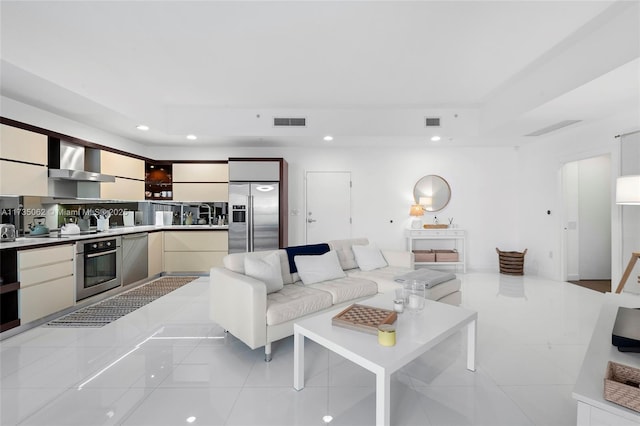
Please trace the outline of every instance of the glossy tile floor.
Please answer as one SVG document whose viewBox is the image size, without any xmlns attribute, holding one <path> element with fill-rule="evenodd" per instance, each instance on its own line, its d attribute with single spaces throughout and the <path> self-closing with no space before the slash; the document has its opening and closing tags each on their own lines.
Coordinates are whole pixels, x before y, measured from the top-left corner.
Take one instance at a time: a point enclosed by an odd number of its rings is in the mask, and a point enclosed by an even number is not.
<svg viewBox="0 0 640 426">
<path fill-rule="evenodd" d="M 292 337 L 274 344 L 273 362 L 264 363 L 262 349 L 252 351 L 208 319 L 208 278 L 201 278 L 100 329 L 38 327 L 0 342 L 1 391 L 0 424 L 9 425 L 322 425 L 325 414 L 333 417 L 332 425 L 374 425 L 375 390 L 374 375 L 307 340 L 306 388 L 297 393 L 293 388 Z M 392 376 L 392 425 L 576 425 L 576 406 L 571 394 L 604 294 L 570 284 L 529 277 L 512 277 L 486 273 L 458 274 L 463 281 L 463 306 L 479 311 L 477 372 L 466 371 L 465 334 L 458 333 Z"/>
</svg>

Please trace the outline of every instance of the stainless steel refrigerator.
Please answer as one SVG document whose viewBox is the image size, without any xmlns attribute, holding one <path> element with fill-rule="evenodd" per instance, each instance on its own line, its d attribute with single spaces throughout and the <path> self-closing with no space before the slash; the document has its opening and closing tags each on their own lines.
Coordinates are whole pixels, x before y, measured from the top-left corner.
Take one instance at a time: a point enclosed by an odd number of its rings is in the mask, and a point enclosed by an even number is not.
<svg viewBox="0 0 640 426">
<path fill-rule="evenodd" d="M 231 211 L 229 219 L 229 253 L 247 252 L 279 249 L 279 182 L 229 182 L 229 207 Z"/>
</svg>

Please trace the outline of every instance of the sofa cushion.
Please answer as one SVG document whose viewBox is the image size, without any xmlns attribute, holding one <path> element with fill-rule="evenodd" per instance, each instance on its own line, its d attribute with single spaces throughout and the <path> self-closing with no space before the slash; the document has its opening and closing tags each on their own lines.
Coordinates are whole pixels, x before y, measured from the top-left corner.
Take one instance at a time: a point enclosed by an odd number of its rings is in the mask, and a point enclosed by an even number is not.
<svg viewBox="0 0 640 426">
<path fill-rule="evenodd" d="M 312 256 L 303 256 L 299 255 L 294 258 L 299 276 L 304 284 L 308 285 L 324 281 L 346 276 L 340 265 L 337 255 L 335 251 L 330 251 L 324 254 Z"/>
<path fill-rule="evenodd" d="M 289 271 L 289 267 L 286 252 L 282 249 L 274 250 L 251 252 L 235 253 L 226 255 L 223 259 L 223 263 L 224 267 L 234 272 L 245 275 L 244 259 L 247 257 L 259 259 L 263 259 L 273 253 L 277 253 L 280 259 L 282 277 L 284 285 L 294 283 L 298 278 L 294 279 Z"/>
<path fill-rule="evenodd" d="M 292 274 L 297 272 L 297 266 L 295 263 L 295 257 L 301 255 L 321 255 L 327 253 L 330 249 L 328 244 L 324 243 L 319 244 L 296 246 L 288 247 L 284 249 L 287 255 L 289 264 L 289 270 Z"/>
<path fill-rule="evenodd" d="M 245 256 L 244 261 L 244 266 L 246 275 L 259 280 L 265 283 L 267 288 L 267 294 L 283 289 L 283 281 L 281 269 L 280 257 L 276 251 L 262 258 Z"/>
<path fill-rule="evenodd" d="M 356 277 L 371 280 L 376 282 L 378 286 L 378 292 L 382 293 L 386 292 L 393 291 L 397 288 L 402 288 L 401 284 L 394 281 L 394 277 L 401 274 L 406 273 L 411 271 L 411 269 L 407 268 L 392 266 L 386 266 L 388 267 L 381 268 L 371 271 L 362 271 L 358 269 L 347 271 L 347 275 L 351 277 Z"/>
<path fill-rule="evenodd" d="M 331 249 L 337 252 L 339 260 L 343 270 L 347 270 L 354 269 L 358 267 L 352 248 L 353 245 L 369 245 L 368 239 L 364 238 L 356 238 L 354 239 L 335 240 L 327 242 Z"/>
<path fill-rule="evenodd" d="M 332 297 L 329 293 L 316 289 L 294 284 L 284 285 L 282 290 L 267 295 L 267 302 L 266 321 L 267 325 L 273 325 L 296 319 L 332 306 Z"/>
<path fill-rule="evenodd" d="M 333 304 L 336 304 L 355 299 L 367 296 L 374 295 L 378 292 L 378 287 L 375 282 L 367 279 L 352 277 L 341 278 L 322 282 L 311 285 L 310 288 L 321 290 L 329 293 L 332 297 Z"/>
<path fill-rule="evenodd" d="M 370 271 L 388 266 L 388 264 L 380 250 L 376 247 L 372 245 L 365 246 L 359 245 L 353 245 L 352 248 L 358 267 L 363 271 Z"/>
</svg>

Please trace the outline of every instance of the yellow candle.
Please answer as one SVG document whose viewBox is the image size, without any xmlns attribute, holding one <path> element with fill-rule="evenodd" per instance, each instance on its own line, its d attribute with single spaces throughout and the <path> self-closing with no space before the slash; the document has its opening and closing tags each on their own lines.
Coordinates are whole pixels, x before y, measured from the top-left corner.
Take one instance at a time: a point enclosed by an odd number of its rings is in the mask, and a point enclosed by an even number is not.
<svg viewBox="0 0 640 426">
<path fill-rule="evenodd" d="M 383 346 L 388 346 L 388 347 L 396 345 L 396 335 L 395 326 L 388 324 L 383 324 L 378 327 L 378 343 Z"/>
</svg>

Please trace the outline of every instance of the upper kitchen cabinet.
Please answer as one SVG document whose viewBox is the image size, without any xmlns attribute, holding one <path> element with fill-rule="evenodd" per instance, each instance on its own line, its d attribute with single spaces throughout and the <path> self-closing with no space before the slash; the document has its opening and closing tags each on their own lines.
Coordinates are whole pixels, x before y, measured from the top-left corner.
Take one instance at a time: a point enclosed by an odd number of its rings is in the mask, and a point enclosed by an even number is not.
<svg viewBox="0 0 640 426">
<path fill-rule="evenodd" d="M 123 200 L 144 200 L 145 196 L 145 164 L 144 160 L 119 154 L 113 152 L 102 150 L 100 154 L 101 173 L 116 176 L 116 181 L 112 183 L 100 183 L 100 198 L 104 199 Z"/>
<path fill-rule="evenodd" d="M 228 166 L 226 162 L 197 163 L 182 162 L 180 163 L 173 163 L 173 201 L 228 201 L 228 183 L 229 177 Z"/>
<path fill-rule="evenodd" d="M 123 178 L 135 179 L 144 181 L 145 177 L 145 161 L 141 159 L 136 158 L 104 150 L 102 150 L 100 154 L 101 173 Z"/>
<path fill-rule="evenodd" d="M 174 182 L 188 182 L 186 183 L 197 182 L 203 183 L 212 182 L 229 182 L 229 173 L 228 164 L 225 162 L 217 162 L 215 163 L 173 163 L 173 178 Z"/>
<path fill-rule="evenodd" d="M 48 191 L 48 156 L 48 139 L 46 135 L 3 124 L 0 124 L 0 195 L 15 195 L 48 196 Z"/>
<path fill-rule="evenodd" d="M 47 166 L 48 162 L 48 137 L 45 135 L 2 124 L 0 124 L 0 158 Z"/>
</svg>

